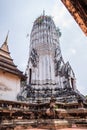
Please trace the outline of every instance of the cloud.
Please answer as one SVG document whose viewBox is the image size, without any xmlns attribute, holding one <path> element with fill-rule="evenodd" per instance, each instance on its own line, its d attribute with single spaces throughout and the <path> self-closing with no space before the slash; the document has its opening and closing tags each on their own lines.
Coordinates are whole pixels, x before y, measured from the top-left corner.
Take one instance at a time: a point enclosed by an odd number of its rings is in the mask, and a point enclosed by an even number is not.
<svg viewBox="0 0 87 130">
<path fill-rule="evenodd" d="M 76 54 L 76 50 L 72 48 L 71 47 L 70 51 L 72 55 L 75 55 Z"/>
<path fill-rule="evenodd" d="M 76 55 L 76 49 L 72 48 L 70 48 L 66 50 L 66 54 L 67 60 L 68 58 L 71 59 L 71 57 L 77 56 Z"/>
<path fill-rule="evenodd" d="M 72 18 L 69 14 L 65 7 L 64 7 L 60 1 L 59 3 L 56 1 L 53 7 L 52 13 L 55 23 L 60 26 L 68 28 L 71 27 L 72 23 L 73 23 L 73 19 Z M 58 4 L 59 4 L 59 5 L 58 6 Z"/>
</svg>

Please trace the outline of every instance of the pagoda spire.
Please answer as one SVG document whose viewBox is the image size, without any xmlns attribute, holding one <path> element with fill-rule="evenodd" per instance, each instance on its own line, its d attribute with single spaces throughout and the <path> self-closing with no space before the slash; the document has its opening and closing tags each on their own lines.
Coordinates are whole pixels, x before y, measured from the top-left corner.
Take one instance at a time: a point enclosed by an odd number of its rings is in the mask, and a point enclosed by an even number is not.
<svg viewBox="0 0 87 130">
<path fill-rule="evenodd" d="M 43 16 L 45 16 L 45 10 L 43 10 Z"/>
<path fill-rule="evenodd" d="M 9 32 L 8 30 L 5 41 L 4 43 L 7 44 L 8 37 L 9 33 Z"/>
<path fill-rule="evenodd" d="M 0 49 L 4 50 L 6 52 L 10 53 L 9 51 L 8 44 L 7 40 L 8 42 L 8 36 L 9 32 L 8 30 L 5 40 Z"/>
</svg>

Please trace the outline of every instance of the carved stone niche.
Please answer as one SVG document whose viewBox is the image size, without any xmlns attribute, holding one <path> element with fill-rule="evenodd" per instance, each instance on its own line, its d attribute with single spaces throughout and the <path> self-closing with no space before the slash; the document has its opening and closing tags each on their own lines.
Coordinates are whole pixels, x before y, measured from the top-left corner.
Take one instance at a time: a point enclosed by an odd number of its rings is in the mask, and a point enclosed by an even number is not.
<svg viewBox="0 0 87 130">
<path fill-rule="evenodd" d="M 36 50 L 33 48 L 30 55 L 30 59 L 33 66 L 33 67 L 37 67 L 38 61 L 39 61 L 39 57 Z"/>
</svg>

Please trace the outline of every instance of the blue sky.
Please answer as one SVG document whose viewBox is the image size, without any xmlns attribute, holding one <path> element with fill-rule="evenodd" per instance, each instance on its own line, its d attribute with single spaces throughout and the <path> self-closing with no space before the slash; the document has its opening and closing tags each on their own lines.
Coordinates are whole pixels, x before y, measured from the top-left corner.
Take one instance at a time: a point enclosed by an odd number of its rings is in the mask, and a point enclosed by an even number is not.
<svg viewBox="0 0 87 130">
<path fill-rule="evenodd" d="M 55 23 L 57 27 L 59 27 L 62 33 L 62 35 L 60 39 L 60 43 L 63 57 L 65 62 L 69 61 L 76 76 L 77 87 L 80 92 L 85 95 L 87 94 L 87 54 L 87 38 L 82 31 L 78 25 L 70 14 L 60 0 L 52 0 L 54 1 L 46 0 L 0 0 L 0 46 L 1 46 L 5 39 L 8 30 L 10 31 L 9 34 L 8 42 L 10 53 L 11 51 L 11 56 L 14 60 L 14 62 L 18 67 L 18 68 L 24 72 L 26 68 L 29 54 L 29 38 L 30 37 L 26 38 L 27 34 L 31 35 L 30 34 L 33 24 L 34 20 L 43 13 L 43 10 L 45 10 L 45 14 L 48 15 L 52 16 Z"/>
</svg>

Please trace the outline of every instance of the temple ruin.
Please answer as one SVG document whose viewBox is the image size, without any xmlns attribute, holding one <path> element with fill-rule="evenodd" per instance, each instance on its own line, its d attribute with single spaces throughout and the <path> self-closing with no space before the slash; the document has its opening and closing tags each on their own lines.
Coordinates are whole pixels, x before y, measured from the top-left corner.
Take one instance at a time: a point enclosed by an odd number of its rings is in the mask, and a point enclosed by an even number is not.
<svg viewBox="0 0 87 130">
<path fill-rule="evenodd" d="M 71 127 L 74 125 L 77 127 L 86 127 L 87 129 L 87 103 L 86 99 L 77 89 L 76 84 L 76 80 L 75 75 L 69 62 L 65 62 L 62 55 L 60 45 L 59 39 L 61 35 L 60 29 L 56 26 L 51 16 L 48 16 L 43 13 L 43 15 L 39 16 L 34 22 L 31 33 L 30 38 L 29 57 L 25 75 L 20 71 L 14 63 L 12 58 L 11 58 L 7 42 L 8 36 L 8 34 L 5 41 L 2 45 L 0 49 L 0 105 L 0 129 L 3 130 L 14 130 L 19 129 L 19 128 L 24 130 L 27 129 L 35 128 L 50 129 L 54 130 L 54 129 Z"/>
<path fill-rule="evenodd" d="M 34 21 L 34 22 L 30 36 L 30 37 L 29 57 L 26 72 L 27 79 L 26 84 L 26 85 L 23 86 L 21 91 L 18 96 L 18 100 L 26 101 L 30 103 L 36 103 L 38 100 L 43 103 L 43 102 L 47 102 L 50 101 L 51 97 L 54 97 L 56 101 L 65 102 L 70 102 L 77 101 L 79 97 L 81 97 L 83 101 L 85 99 L 83 95 L 77 90 L 76 85 L 76 80 L 75 75 L 69 62 L 65 62 L 62 55 L 60 45 L 59 39 L 61 35 L 61 33 L 58 27 L 57 28 L 51 16 L 46 16 L 48 15 L 43 14 Z"/>
</svg>

